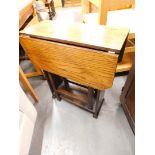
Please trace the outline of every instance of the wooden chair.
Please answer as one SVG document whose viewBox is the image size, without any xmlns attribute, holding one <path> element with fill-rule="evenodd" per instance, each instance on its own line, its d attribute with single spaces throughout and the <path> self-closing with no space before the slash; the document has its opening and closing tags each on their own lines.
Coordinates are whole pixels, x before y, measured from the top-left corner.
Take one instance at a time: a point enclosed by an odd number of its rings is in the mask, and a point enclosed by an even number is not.
<svg viewBox="0 0 155 155">
<path fill-rule="evenodd" d="M 35 2 L 34 0 L 26 1 L 20 0 L 19 16 L 19 30 L 23 29 L 36 23 L 32 22 L 31 23 L 31 19 L 32 17 L 32 21 L 34 16 L 35 16 L 35 12 L 33 7 L 33 3 Z M 28 78 L 39 76 L 44 74 L 43 73 L 40 69 L 35 66 L 34 67 L 36 71 L 28 73 L 25 74 L 25 77 Z M 25 55 L 21 57 L 19 57 L 20 59 L 20 61 L 27 59 L 30 59 L 26 56 L 28 55 L 23 54 Z M 22 51 L 22 47 L 20 47 L 21 52 Z M 20 70 L 22 70 L 21 67 Z M 24 51 L 22 52 L 24 53 Z"/>
<path fill-rule="evenodd" d="M 38 103 L 39 98 L 38 97 L 34 91 L 30 83 L 26 77 L 21 67 L 19 65 L 19 79 L 23 85 L 32 97 L 36 103 L 37 101 Z"/>
<path fill-rule="evenodd" d="M 134 17 L 135 17 L 134 10 L 134 0 L 82 0 L 82 9 L 83 19 L 84 23 L 92 24 L 90 25 L 97 24 L 106 25 L 120 27 L 126 27 L 130 28 L 130 32 L 129 35 L 128 40 L 124 54 L 124 56 L 122 62 L 118 64 L 117 68 L 117 72 L 128 71 L 130 70 L 134 59 L 135 51 L 135 39 L 134 22 L 135 24 Z"/>
<path fill-rule="evenodd" d="M 28 24 L 34 16 L 35 15 L 34 12 L 33 6 L 34 0 L 27 1 L 23 0 L 20 0 L 19 13 L 19 30 L 23 29 L 28 26 Z M 25 73 L 23 71 L 20 65 L 19 66 L 19 79 L 22 84 L 24 87 L 32 97 L 36 103 L 37 102 L 39 101 L 38 97 L 32 87 L 29 81 L 28 82 L 28 78 L 34 77 L 37 76 L 43 75 L 42 71 L 36 67 L 34 66 L 36 71 L 35 72 Z M 28 57 L 22 49 L 22 48 L 19 44 L 19 52 L 23 53 L 22 54 L 22 56 L 19 56 L 19 61 L 30 59 Z"/>
</svg>

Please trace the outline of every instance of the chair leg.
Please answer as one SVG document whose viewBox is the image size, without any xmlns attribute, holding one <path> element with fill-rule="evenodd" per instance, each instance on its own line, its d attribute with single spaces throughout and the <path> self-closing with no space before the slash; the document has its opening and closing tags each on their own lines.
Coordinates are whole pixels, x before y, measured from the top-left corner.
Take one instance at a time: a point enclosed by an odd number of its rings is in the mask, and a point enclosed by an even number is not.
<svg viewBox="0 0 155 155">
<path fill-rule="evenodd" d="M 36 95 L 31 85 L 25 75 L 21 67 L 19 65 L 19 78 L 24 87 L 25 87 L 30 94 L 33 98 L 35 101 L 36 102 L 40 101 L 39 100 L 38 96 Z"/>
</svg>

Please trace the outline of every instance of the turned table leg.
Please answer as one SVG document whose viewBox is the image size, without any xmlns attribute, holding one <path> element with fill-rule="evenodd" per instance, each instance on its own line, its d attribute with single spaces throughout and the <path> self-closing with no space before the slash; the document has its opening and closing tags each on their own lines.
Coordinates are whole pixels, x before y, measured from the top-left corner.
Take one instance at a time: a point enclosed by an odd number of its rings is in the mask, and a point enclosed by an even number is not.
<svg viewBox="0 0 155 155">
<path fill-rule="evenodd" d="M 51 75 L 53 74 L 46 71 L 44 71 L 47 78 L 48 83 L 51 91 L 53 95 L 53 99 L 54 98 L 56 97 L 59 102 L 61 99 L 57 91 L 56 84 L 53 78 L 55 78 Z"/>
<path fill-rule="evenodd" d="M 97 102 L 95 104 L 93 117 L 96 118 L 97 118 L 103 103 L 104 99 L 103 97 L 101 101 L 100 98 L 101 94 L 100 96 L 101 92 L 100 90 L 96 90 L 96 98 L 95 102 Z"/>
<path fill-rule="evenodd" d="M 94 97 L 94 89 L 89 87 L 88 88 L 88 109 L 93 109 Z"/>
</svg>

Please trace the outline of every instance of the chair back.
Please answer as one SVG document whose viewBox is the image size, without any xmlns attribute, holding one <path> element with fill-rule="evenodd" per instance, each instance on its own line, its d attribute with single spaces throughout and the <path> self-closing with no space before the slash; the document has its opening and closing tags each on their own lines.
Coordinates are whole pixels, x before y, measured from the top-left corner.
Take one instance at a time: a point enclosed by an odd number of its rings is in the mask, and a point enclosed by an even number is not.
<svg viewBox="0 0 155 155">
<path fill-rule="evenodd" d="M 98 14 L 98 23 L 102 25 L 106 25 L 108 13 L 108 11 L 120 10 L 125 9 L 134 8 L 135 4 L 135 0 L 87 0 L 89 1 L 85 0 L 82 0 L 82 11 L 84 15 L 87 11 L 87 13 L 96 12 L 97 10 Z M 86 10 L 86 6 L 88 6 L 88 10 Z M 91 5 L 92 4 L 94 5 Z"/>
</svg>

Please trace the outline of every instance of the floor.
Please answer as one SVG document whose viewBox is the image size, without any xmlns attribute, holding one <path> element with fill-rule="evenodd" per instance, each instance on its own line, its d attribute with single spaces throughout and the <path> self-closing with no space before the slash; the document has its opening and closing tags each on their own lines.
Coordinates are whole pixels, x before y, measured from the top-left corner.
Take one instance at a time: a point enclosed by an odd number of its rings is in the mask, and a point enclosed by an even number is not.
<svg viewBox="0 0 155 155">
<path fill-rule="evenodd" d="M 51 93 L 47 83 L 42 77 L 32 78 L 30 81 L 36 93 L 39 97 L 39 104 L 34 104 L 37 111 L 38 115 L 35 127 L 30 150 L 29 155 L 134 155 L 135 145 L 135 138 L 133 133 L 129 125 L 125 115 L 121 106 L 119 98 L 121 93 L 121 90 L 126 80 L 126 76 L 121 76 L 114 79 L 113 87 L 105 91 L 105 101 L 101 109 L 98 119 L 93 118 L 91 114 L 78 108 L 75 106 L 62 100 L 61 102 L 52 99 Z M 80 7 L 72 8 L 68 10 L 67 8 L 61 9 L 57 9 L 57 19 L 64 22 L 70 19 L 70 22 L 79 21 L 81 20 Z M 31 63 L 29 61 L 25 61 L 21 63 L 21 64 L 25 72 L 33 70 Z M 29 98 L 33 101 L 31 97 L 27 94 Z"/>
<path fill-rule="evenodd" d="M 126 79 L 126 76 L 115 77 L 113 87 L 105 92 L 105 101 L 101 109 L 98 119 L 93 118 L 91 114 L 78 108 L 75 106 L 62 100 L 61 102 L 52 99 L 52 96 L 50 90 L 46 81 L 41 77 L 30 79 L 30 81 L 36 93 L 39 97 L 39 104 L 34 104 L 37 110 L 38 114 L 33 137 L 30 151 L 29 155 L 95 155 L 134 155 L 134 146 L 135 144 L 134 135 L 129 125 L 125 115 L 120 104 L 119 97 L 123 86 Z M 29 61 L 21 63 L 24 69 L 29 68 L 31 65 Z M 32 101 L 33 101 L 31 97 L 27 94 Z"/>
</svg>

